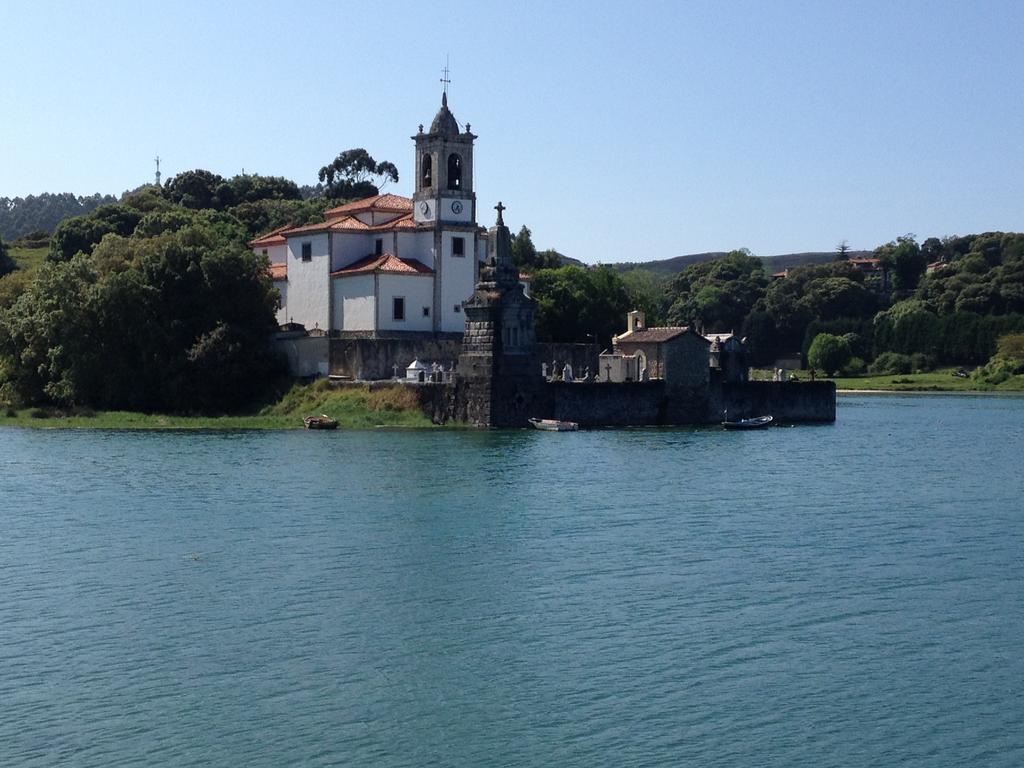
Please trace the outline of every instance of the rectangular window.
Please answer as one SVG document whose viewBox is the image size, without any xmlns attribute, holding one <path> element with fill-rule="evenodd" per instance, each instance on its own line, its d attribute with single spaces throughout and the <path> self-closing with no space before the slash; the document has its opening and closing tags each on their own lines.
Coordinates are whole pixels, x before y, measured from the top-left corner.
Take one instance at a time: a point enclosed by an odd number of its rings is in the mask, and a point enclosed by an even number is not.
<svg viewBox="0 0 1024 768">
<path fill-rule="evenodd" d="M 460 313 L 461 311 L 461 305 L 457 304 L 453 308 L 455 313 Z"/>
<path fill-rule="evenodd" d="M 422 309 L 422 313 L 423 317 L 429 317 L 430 315 L 430 307 L 426 306 L 425 305 Z"/>
<path fill-rule="evenodd" d="M 268 249 L 264 248 L 263 250 L 262 248 L 262 255 L 263 257 L 267 257 L 268 255 Z"/>
<path fill-rule="evenodd" d="M 383 239 L 379 238 L 375 240 L 375 255 L 383 255 Z"/>
<path fill-rule="evenodd" d="M 393 320 L 398 321 L 405 321 L 405 302 L 404 297 L 393 297 Z"/>
<path fill-rule="evenodd" d="M 465 256 L 465 239 L 462 237 L 452 237 L 452 256 L 462 257 Z"/>
<path fill-rule="evenodd" d="M 303 242 L 301 248 L 301 257 L 302 261 L 307 262 L 311 261 L 312 255 L 312 246 L 310 242 Z"/>
</svg>

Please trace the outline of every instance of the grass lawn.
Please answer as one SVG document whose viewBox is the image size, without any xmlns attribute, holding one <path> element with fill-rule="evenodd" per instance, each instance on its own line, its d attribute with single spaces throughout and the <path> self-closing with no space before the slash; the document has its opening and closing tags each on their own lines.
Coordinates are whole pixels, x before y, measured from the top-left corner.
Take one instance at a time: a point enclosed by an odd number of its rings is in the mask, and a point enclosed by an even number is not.
<svg viewBox="0 0 1024 768">
<path fill-rule="evenodd" d="M 971 377 L 961 378 L 952 375 L 956 368 L 947 368 L 925 373 L 889 375 L 882 376 L 872 375 L 853 377 L 838 377 L 834 378 L 838 390 L 861 390 L 945 392 L 1024 392 L 1024 376 L 1016 376 L 994 387 Z"/>
<path fill-rule="evenodd" d="M 36 269 L 43 264 L 46 256 L 49 251 L 49 247 L 35 248 L 23 248 L 9 247 L 9 254 L 21 269 L 29 270 Z"/>
<path fill-rule="evenodd" d="M 322 379 L 312 385 L 294 385 L 280 401 L 252 414 L 224 416 L 182 416 L 115 411 L 85 412 L 65 412 L 58 409 L 21 409 L 10 415 L 6 409 L 0 409 L 0 427 L 129 429 L 303 429 L 303 416 L 325 414 L 338 420 L 340 428 L 363 429 L 382 427 L 421 428 L 434 426 L 420 410 L 415 393 L 402 386 L 372 388 L 368 387 L 332 388 Z"/>
</svg>

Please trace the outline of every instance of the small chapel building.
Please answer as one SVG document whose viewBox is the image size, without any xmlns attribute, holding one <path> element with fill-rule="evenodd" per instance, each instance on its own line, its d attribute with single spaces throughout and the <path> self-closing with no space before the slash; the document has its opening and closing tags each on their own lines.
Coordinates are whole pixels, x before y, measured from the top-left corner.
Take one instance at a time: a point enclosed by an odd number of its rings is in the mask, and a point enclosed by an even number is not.
<svg viewBox="0 0 1024 768">
<path fill-rule="evenodd" d="M 463 130 L 448 107 L 446 95 L 427 132 L 421 124 L 415 137 L 415 190 L 412 198 L 386 193 L 327 209 L 323 222 L 303 226 L 279 228 L 248 243 L 253 250 L 269 259 L 271 276 L 280 293 L 279 324 L 303 325 L 308 332 L 323 331 L 334 337 L 368 337 L 410 334 L 462 334 L 465 326 L 463 304 L 474 292 L 481 264 L 487 257 L 487 232 L 477 224 L 476 198 L 473 183 L 473 153 L 475 136 L 467 123 Z"/>
</svg>

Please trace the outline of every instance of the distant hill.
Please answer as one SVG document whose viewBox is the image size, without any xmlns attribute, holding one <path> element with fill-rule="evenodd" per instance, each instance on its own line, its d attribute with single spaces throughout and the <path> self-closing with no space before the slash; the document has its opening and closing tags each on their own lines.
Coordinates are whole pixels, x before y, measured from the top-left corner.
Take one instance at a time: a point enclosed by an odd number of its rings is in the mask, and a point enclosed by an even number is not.
<svg viewBox="0 0 1024 768">
<path fill-rule="evenodd" d="M 662 277 L 672 277 L 691 265 L 724 257 L 728 252 L 706 252 L 646 262 L 629 262 L 615 263 L 607 265 L 619 272 L 639 270 L 647 271 Z M 765 264 L 765 270 L 771 273 L 781 271 L 800 265 L 825 263 L 835 259 L 835 251 L 827 252 L 807 252 L 761 257 Z M 851 251 L 847 252 L 850 258 L 870 257 L 871 251 Z"/>
</svg>

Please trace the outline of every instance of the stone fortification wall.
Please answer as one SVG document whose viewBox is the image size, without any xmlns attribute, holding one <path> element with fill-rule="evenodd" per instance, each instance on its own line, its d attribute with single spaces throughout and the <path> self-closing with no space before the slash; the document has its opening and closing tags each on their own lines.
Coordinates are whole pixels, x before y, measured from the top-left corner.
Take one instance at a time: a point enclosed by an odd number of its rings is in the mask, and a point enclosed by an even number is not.
<svg viewBox="0 0 1024 768">
<path fill-rule="evenodd" d="M 441 363 L 446 369 L 457 361 L 462 345 L 461 334 L 455 334 L 450 338 L 429 333 L 420 335 L 413 334 L 389 338 L 370 338 L 364 337 L 334 338 L 330 339 L 330 375 L 363 380 L 392 379 L 394 372 L 394 365 L 398 366 L 400 378 L 404 376 L 406 367 L 414 360 Z"/>
<path fill-rule="evenodd" d="M 552 361 L 556 363 L 556 373 L 560 374 L 565 363 L 571 363 L 573 373 L 576 378 L 582 378 L 585 370 L 589 368 L 591 376 L 597 376 L 599 369 L 599 362 L 600 346 L 595 343 L 537 343 L 537 357 L 541 363 L 547 363 L 550 376 Z"/>
<path fill-rule="evenodd" d="M 664 381 L 613 383 L 600 382 L 544 383 L 537 386 L 520 377 L 523 386 L 517 386 L 512 376 L 492 387 L 484 380 L 459 379 L 453 384 L 430 384 L 410 385 L 417 393 L 423 410 L 435 423 L 466 422 L 475 423 L 472 414 L 491 408 L 494 426 L 521 427 L 530 416 L 579 422 L 582 427 L 605 427 L 718 424 L 727 410 L 730 420 L 772 414 L 778 422 L 799 423 L 835 421 L 835 390 L 833 382 L 773 382 L 713 383 L 710 388 L 669 387 Z"/>
<path fill-rule="evenodd" d="M 603 382 L 575 383 L 552 382 L 544 385 L 544 394 L 548 409 L 544 417 L 577 422 L 583 427 L 652 425 L 664 423 L 666 405 L 665 384 L 661 381 L 614 383 Z"/>
<path fill-rule="evenodd" d="M 709 416 L 711 421 L 721 421 L 726 409 L 730 420 L 771 414 L 778 422 L 834 422 L 836 417 L 836 391 L 834 382 L 782 382 L 750 381 L 739 383 L 724 383 L 710 388 Z"/>
</svg>

